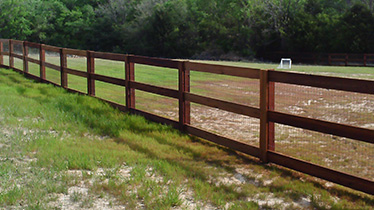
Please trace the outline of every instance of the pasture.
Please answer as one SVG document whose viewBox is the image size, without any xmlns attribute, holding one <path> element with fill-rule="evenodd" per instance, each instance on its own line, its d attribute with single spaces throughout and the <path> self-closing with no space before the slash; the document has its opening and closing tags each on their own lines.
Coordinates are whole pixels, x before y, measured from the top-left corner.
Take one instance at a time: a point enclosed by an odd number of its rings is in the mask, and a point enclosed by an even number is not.
<svg viewBox="0 0 374 210">
<path fill-rule="evenodd" d="M 50 85 L 33 82 L 10 70 L 0 69 L 0 145 L 1 151 L 0 206 L 9 209 L 119 209 L 123 208 L 138 209 L 275 209 L 325 209 L 329 208 L 342 209 L 371 209 L 374 205 L 374 200 L 371 196 L 270 164 L 265 166 L 257 160 L 214 145 L 202 140 L 190 137 L 168 127 L 149 122 L 138 116 L 123 114 L 94 98 L 68 93 L 64 90 Z"/>
<path fill-rule="evenodd" d="M 276 151 L 337 170 L 369 179 L 374 181 L 374 167 L 371 161 L 374 157 L 374 145 L 349 139 L 282 125 L 276 123 L 275 128 Z M 347 92 L 277 83 L 275 87 L 275 110 L 297 115 L 360 127 L 374 129 L 374 95 L 360 94 Z M 258 146 L 259 130 L 259 120 L 249 117 L 191 103 L 191 125 L 256 146 Z M 258 80 L 247 79 L 215 74 L 191 71 L 191 92 L 208 97 L 225 100 L 255 107 L 259 107 L 259 84 Z M 136 108 L 142 110 L 172 119 L 178 120 L 178 100 L 136 90 Z M 178 70 L 135 64 L 135 81 L 162 87 L 178 89 Z M 292 71 L 333 76 L 367 79 L 374 79 L 374 67 L 338 67 L 293 65 Z M 125 88 L 119 86 L 96 81 L 96 96 L 121 104 L 125 104 Z M 95 73 L 118 78 L 125 78 L 124 62 L 95 59 Z M 279 64 L 209 61 L 209 63 L 225 65 L 270 69 L 276 68 Z M 68 74 L 68 87 L 83 92 L 87 92 L 87 79 Z M 67 62 L 68 68 L 86 71 L 86 59 L 82 57 L 68 57 Z M 46 68 L 46 79 L 56 83 L 60 82 L 60 73 L 52 69 Z M 47 54 L 45 61 L 59 66 L 59 58 L 57 54 Z M 38 65 L 30 63 L 29 72 L 35 75 L 39 75 Z M 22 69 L 22 61 L 15 58 L 15 67 Z M 7 61 L 6 55 L 3 60 Z"/>
</svg>

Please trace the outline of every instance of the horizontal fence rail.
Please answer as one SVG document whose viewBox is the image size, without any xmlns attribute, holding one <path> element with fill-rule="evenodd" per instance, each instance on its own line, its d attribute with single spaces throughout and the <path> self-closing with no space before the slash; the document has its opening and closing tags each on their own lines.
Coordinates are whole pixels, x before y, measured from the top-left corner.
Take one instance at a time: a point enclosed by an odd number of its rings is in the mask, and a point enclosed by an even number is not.
<svg viewBox="0 0 374 210">
<path fill-rule="evenodd" d="M 367 94 L 374 94 L 374 81 L 323 76 L 268 70 L 208 64 L 188 61 L 154 58 L 140 56 L 69 49 L 24 41 L 0 39 L 0 67 L 10 68 L 38 81 L 50 83 L 64 88 L 70 91 L 89 95 L 100 99 L 120 110 L 143 116 L 150 120 L 169 125 L 187 133 L 243 153 L 259 158 L 265 163 L 270 162 L 355 189 L 370 194 L 374 194 L 374 182 L 365 178 L 341 172 L 279 153 L 275 151 L 274 132 L 274 123 L 277 123 L 327 134 L 350 138 L 359 142 L 374 144 L 374 130 L 305 117 L 274 111 L 274 101 L 275 83 L 280 83 Z M 191 103 L 198 104 L 253 118 L 260 119 L 260 128 L 259 143 L 257 147 L 192 126 L 190 122 L 191 115 L 190 111 Z M 260 95 L 260 103 L 258 108 L 241 104 L 194 94 L 190 92 L 190 71 L 225 75 L 256 80 L 259 81 Z M 143 111 L 136 108 L 135 90 L 138 90 L 178 100 L 179 120 L 173 120 Z M 178 90 L 138 82 L 135 79 L 135 64 L 139 64 L 174 69 L 178 72 Z M 125 105 L 97 97 L 96 94 L 95 81 L 116 85 L 124 88 Z M 95 73 L 95 59 L 100 59 L 123 62 L 125 71 L 124 78 L 118 78 Z M 68 75 L 77 76 L 87 81 L 87 93 L 69 88 Z M 87 58 L 86 71 L 68 68 L 68 57 L 73 55 Z M 46 79 L 46 67 L 58 72 L 61 80 L 57 83 Z M 46 51 L 58 55 L 59 65 L 47 62 L 45 57 Z M 40 69 L 38 76 L 29 73 L 29 62 L 39 65 Z M 39 49 L 39 59 L 29 57 L 29 48 Z M 23 70 L 14 66 L 14 58 L 23 60 Z M 22 54 L 15 54 L 14 45 L 22 45 Z M 9 65 L 4 65 L 4 56 L 9 56 Z M 8 51 L 4 51 L 4 45 L 8 46 Z"/>
</svg>

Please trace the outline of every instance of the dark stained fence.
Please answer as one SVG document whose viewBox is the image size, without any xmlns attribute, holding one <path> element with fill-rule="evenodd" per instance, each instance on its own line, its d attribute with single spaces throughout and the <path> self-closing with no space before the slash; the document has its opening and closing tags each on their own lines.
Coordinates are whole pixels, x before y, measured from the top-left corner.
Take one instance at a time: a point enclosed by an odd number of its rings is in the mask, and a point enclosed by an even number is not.
<svg viewBox="0 0 374 210">
<path fill-rule="evenodd" d="M 326 167 L 285 155 L 275 151 L 274 132 L 274 123 L 345 137 L 364 142 L 374 145 L 374 130 L 366 128 L 358 127 L 280 112 L 274 110 L 274 84 L 279 83 L 344 91 L 374 95 L 374 81 L 333 77 L 310 75 L 295 73 L 216 65 L 139 56 L 97 52 L 62 48 L 35 43 L 12 40 L 0 40 L 0 65 L 22 73 L 31 78 L 43 82 L 51 83 L 69 90 L 95 97 L 95 80 L 124 87 L 126 105 L 119 104 L 109 100 L 102 99 L 120 110 L 143 116 L 149 120 L 170 125 L 184 132 L 252 156 L 260 158 L 265 163 L 270 162 L 355 189 L 370 194 L 374 194 L 374 182 L 364 177 L 360 177 L 331 169 Z M 254 146 L 195 127 L 191 125 L 190 102 L 246 116 L 260 120 L 260 133 L 258 146 Z M 190 93 L 190 71 L 227 75 L 236 77 L 260 80 L 260 104 L 259 108 Z M 178 100 L 179 121 L 169 119 L 137 109 L 136 102 L 135 90 L 139 90 Z M 135 81 L 135 64 L 140 64 L 175 69 L 178 73 L 178 90 L 142 83 Z M 125 79 L 102 75 L 95 73 L 95 59 L 102 59 L 123 62 L 125 66 Z M 88 70 L 84 71 L 68 68 L 67 55 L 86 57 Z M 68 74 L 84 78 L 87 82 L 87 93 L 69 88 Z M 46 67 L 59 72 L 61 80 L 59 84 L 46 79 Z M 60 65 L 50 63 L 45 60 L 45 51 L 59 53 Z M 28 62 L 40 65 L 40 74 L 36 76 L 28 72 Z M 340 61 L 347 65 L 352 61 L 346 56 L 339 59 L 330 54 L 326 62 Z M 28 56 L 28 47 L 39 48 L 39 60 Z M 23 69 L 14 67 L 14 57 L 23 60 Z M 22 55 L 14 53 L 12 48 L 16 44 L 23 46 Z M 4 65 L 3 55 L 9 56 L 9 65 Z M 8 52 L 4 51 L 3 43 L 8 43 Z M 370 59 L 368 54 L 362 61 L 368 63 Z M 362 62 L 357 58 L 356 62 Z"/>
</svg>

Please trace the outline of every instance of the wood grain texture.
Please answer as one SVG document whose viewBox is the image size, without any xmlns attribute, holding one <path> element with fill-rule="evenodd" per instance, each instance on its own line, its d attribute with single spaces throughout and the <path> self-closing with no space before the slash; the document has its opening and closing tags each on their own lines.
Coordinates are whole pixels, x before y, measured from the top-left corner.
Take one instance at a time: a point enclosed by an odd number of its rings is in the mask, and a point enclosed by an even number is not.
<svg viewBox="0 0 374 210">
<path fill-rule="evenodd" d="M 125 61 L 126 57 L 126 55 L 122 54 L 113 53 L 97 52 L 92 52 L 92 56 L 95 58 L 106 59 L 106 60 L 121 61 Z"/>
<path fill-rule="evenodd" d="M 86 57 L 87 52 L 84 50 L 79 50 L 67 48 L 64 48 L 64 51 L 66 55 L 74 55 L 79 56 Z"/>
<path fill-rule="evenodd" d="M 178 69 L 179 61 L 172 60 L 170 59 L 154 58 L 150 57 L 140 56 L 129 55 L 129 62 L 134 63 L 135 63 L 154 66 L 161 67 L 171 68 Z"/>
<path fill-rule="evenodd" d="M 81 77 L 88 78 L 88 73 L 86 72 L 81 71 L 68 68 L 64 68 L 64 72 L 68 74 L 70 74 Z"/>
<path fill-rule="evenodd" d="M 288 72 L 271 71 L 269 74 L 269 80 L 273 82 L 279 82 L 289 84 L 301 85 L 314 87 L 321 88 L 331 89 L 354 92 L 370 94 L 374 94 L 374 81 L 358 79 L 344 78 L 325 76 L 316 75 L 312 75 L 297 73 Z"/>
<path fill-rule="evenodd" d="M 49 51 L 59 53 L 62 48 L 48 45 L 44 45 L 44 49 L 47 51 Z"/>
<path fill-rule="evenodd" d="M 211 107 L 216 108 L 230 112 L 256 118 L 260 119 L 260 109 L 258 108 L 248 106 L 225 101 L 217 99 L 209 98 L 204 96 L 200 96 L 195 94 L 189 93 L 185 93 L 185 96 L 186 100 L 195 103 Z"/>
<path fill-rule="evenodd" d="M 260 69 L 248 68 L 238 67 L 219 65 L 208 64 L 193 62 L 188 62 L 187 64 L 189 69 L 195 71 L 205 72 L 210 73 L 220 74 L 233 76 L 249 78 L 255 79 L 259 79 L 260 71 Z"/>
<path fill-rule="evenodd" d="M 173 98 L 178 98 L 178 91 L 176 90 L 151 85 L 133 81 L 130 81 L 130 86 L 131 88 L 143 91 L 160 95 Z"/>
<path fill-rule="evenodd" d="M 39 50 L 39 56 L 40 64 L 39 62 L 40 67 L 39 72 L 40 70 L 40 77 L 43 81 L 44 80 L 46 79 L 45 62 L 45 51 L 44 46 L 45 45 L 41 44 Z"/>
<path fill-rule="evenodd" d="M 125 87 L 126 85 L 126 81 L 123 79 L 111 77 L 97 74 L 92 74 L 91 76 L 93 80 L 96 80 L 112 84 L 116 85 L 123 86 Z"/>
<path fill-rule="evenodd" d="M 88 95 L 93 96 L 95 96 L 95 80 L 93 77 L 93 76 L 95 72 L 95 59 L 93 53 L 93 51 L 86 51 L 87 55 L 87 74 L 88 72 L 87 85 Z"/>
<path fill-rule="evenodd" d="M 32 42 L 28 42 L 27 40 L 27 42 L 25 41 L 26 46 L 34 48 L 40 48 L 40 45 L 42 44 Z"/>
<path fill-rule="evenodd" d="M 363 128 L 356 127 L 330 122 L 309 118 L 288 114 L 273 111 L 269 111 L 268 116 L 269 114 L 269 120 L 273 122 L 291 126 L 306 129 L 323 133 L 328 134 L 336 135 L 337 136 L 349 138 L 369 143 L 374 143 L 374 130 Z"/>
<path fill-rule="evenodd" d="M 46 62 L 44 64 L 46 65 L 44 66 L 54 70 L 61 71 L 61 67 L 57 65 Z"/>
</svg>

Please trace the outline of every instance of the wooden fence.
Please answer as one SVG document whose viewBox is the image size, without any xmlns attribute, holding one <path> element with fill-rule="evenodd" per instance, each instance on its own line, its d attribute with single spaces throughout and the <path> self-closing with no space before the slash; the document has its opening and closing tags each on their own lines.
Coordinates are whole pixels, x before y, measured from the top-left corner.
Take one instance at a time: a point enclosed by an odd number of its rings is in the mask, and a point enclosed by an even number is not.
<svg viewBox="0 0 374 210">
<path fill-rule="evenodd" d="M 341 172 L 279 153 L 275 152 L 274 133 L 274 123 L 277 123 L 290 126 L 348 138 L 372 144 L 374 143 L 374 130 L 304 117 L 274 111 L 274 83 L 281 83 L 368 94 L 374 94 L 374 81 L 323 76 L 267 70 L 207 64 L 188 61 L 180 61 L 139 56 L 78 50 L 62 48 L 23 41 L 2 39 L 0 43 L 0 63 L 2 67 L 10 68 L 38 81 L 50 83 L 67 89 L 74 92 L 80 92 L 68 88 L 68 74 L 79 76 L 87 79 L 87 93 L 82 93 L 95 97 L 95 81 L 99 81 L 126 87 L 126 106 L 102 99 L 122 111 L 126 111 L 143 116 L 149 120 L 170 125 L 187 133 L 258 158 L 265 163 L 270 162 L 317 177 L 370 194 L 374 194 L 374 182 L 368 179 Z M 190 125 L 190 106 L 191 102 L 259 119 L 260 123 L 260 134 L 258 147 L 221 136 Z M 253 107 L 190 93 L 190 71 L 204 72 L 260 80 L 260 108 Z M 135 90 L 139 90 L 177 99 L 179 103 L 179 122 L 139 110 L 135 108 L 136 101 Z M 134 64 L 140 64 L 177 69 L 179 73 L 179 86 L 178 90 L 160 87 L 135 81 L 134 72 Z M 125 79 L 95 74 L 95 58 L 125 62 Z M 67 55 L 81 56 L 87 58 L 87 71 L 79 71 L 67 67 Z M 45 67 L 53 69 L 60 72 L 61 80 L 59 84 L 46 80 Z M 60 54 L 60 66 L 45 61 L 45 50 Z M 40 66 L 40 76 L 29 74 L 28 62 L 34 63 Z M 28 57 L 29 47 L 39 49 L 39 60 Z M 14 58 L 23 60 L 23 69 L 14 68 Z M 14 45 L 22 45 L 22 55 L 13 52 Z M 9 66 L 4 66 L 3 55 L 9 56 Z M 7 43 L 9 49 L 6 53 L 3 49 L 3 43 Z"/>
<path fill-rule="evenodd" d="M 342 66 L 353 66 L 370 67 L 374 67 L 374 54 L 369 54 L 335 53 L 309 53 L 287 52 L 275 52 L 273 53 L 266 53 L 260 57 L 262 57 L 267 60 L 274 62 L 280 62 L 281 58 L 291 58 L 294 63 L 315 64 L 321 65 Z"/>
</svg>

